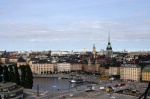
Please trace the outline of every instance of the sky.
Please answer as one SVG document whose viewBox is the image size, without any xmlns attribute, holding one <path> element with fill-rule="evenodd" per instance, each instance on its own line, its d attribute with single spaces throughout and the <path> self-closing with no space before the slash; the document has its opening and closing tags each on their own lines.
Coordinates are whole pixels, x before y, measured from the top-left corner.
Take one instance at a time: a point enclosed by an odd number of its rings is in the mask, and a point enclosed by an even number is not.
<svg viewBox="0 0 150 99">
<path fill-rule="evenodd" d="M 110 29 L 110 39 L 112 47 L 114 51 L 121 51 L 125 49 L 128 51 L 150 51 L 150 0 L 0 0 L 0 50 L 15 51 L 19 51 L 24 50 L 28 51 L 33 50 L 50 50 L 55 51 L 53 50 L 82 51 L 83 49 L 87 49 L 87 51 L 91 51 L 95 43 L 97 52 L 102 49 L 106 49 L 108 43 L 108 39 L 109 31 Z"/>
</svg>

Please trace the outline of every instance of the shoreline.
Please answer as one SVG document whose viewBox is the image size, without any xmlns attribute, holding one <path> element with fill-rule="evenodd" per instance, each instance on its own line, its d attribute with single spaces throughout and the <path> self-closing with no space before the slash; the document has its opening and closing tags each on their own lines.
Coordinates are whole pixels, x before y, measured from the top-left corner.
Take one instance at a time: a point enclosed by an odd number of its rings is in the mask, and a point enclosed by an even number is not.
<svg viewBox="0 0 150 99">
<path fill-rule="evenodd" d="M 68 78 L 69 80 L 69 75 L 67 74 L 41 74 L 35 75 L 34 73 L 33 78 L 47 78 L 52 77 L 59 78 L 57 77 Z"/>
<path fill-rule="evenodd" d="M 57 78 L 61 77 L 61 79 L 69 79 L 69 74 L 61 74 L 57 73 L 59 74 L 43 74 L 33 75 L 33 78 Z M 82 76 L 82 78 L 83 78 L 85 82 L 96 83 L 94 84 L 99 84 L 100 79 L 99 79 L 92 77 L 89 78 L 89 77 Z"/>
</svg>

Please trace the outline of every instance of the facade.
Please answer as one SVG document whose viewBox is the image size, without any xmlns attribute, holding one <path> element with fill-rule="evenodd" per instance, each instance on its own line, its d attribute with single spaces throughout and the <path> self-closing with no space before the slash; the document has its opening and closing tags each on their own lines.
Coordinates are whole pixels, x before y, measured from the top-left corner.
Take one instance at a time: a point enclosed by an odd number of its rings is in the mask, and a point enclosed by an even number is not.
<svg viewBox="0 0 150 99">
<path fill-rule="evenodd" d="M 126 81 L 134 81 L 139 82 L 141 77 L 141 67 L 137 65 L 127 64 L 122 64 L 120 68 L 120 79 Z"/>
<path fill-rule="evenodd" d="M 99 67 L 99 72 L 101 75 L 105 75 L 105 67 Z"/>
<path fill-rule="evenodd" d="M 150 81 L 150 66 L 145 66 L 147 67 L 143 68 L 142 73 L 142 81 Z"/>
<path fill-rule="evenodd" d="M 9 62 L 13 63 L 17 63 L 17 59 L 18 61 L 17 57 L 10 57 L 9 60 Z"/>
<path fill-rule="evenodd" d="M 110 77 L 111 75 L 115 76 L 120 75 L 120 67 L 110 66 L 109 69 L 109 73 Z"/>
<path fill-rule="evenodd" d="M 3 81 L 1 84 L 0 82 L 0 99 L 23 99 L 23 87 L 19 86 L 15 83 L 7 82 L 4 83 Z"/>
<path fill-rule="evenodd" d="M 63 62 L 65 63 L 57 63 L 56 66 L 57 66 L 57 70 L 58 72 L 69 71 L 70 73 L 71 69 L 71 64 L 69 63 Z"/>
<path fill-rule="evenodd" d="M 86 67 L 86 71 L 89 72 L 95 72 L 96 70 L 96 66 L 93 62 L 92 64 L 90 57 L 88 60 L 88 63 Z"/>
<path fill-rule="evenodd" d="M 22 65 L 27 65 L 27 63 L 25 62 L 17 62 L 17 67 L 20 67 Z"/>
<path fill-rule="evenodd" d="M 71 71 L 82 71 L 82 64 L 71 64 Z"/>
<path fill-rule="evenodd" d="M 45 62 L 40 63 L 40 62 L 35 63 L 37 62 L 31 64 L 33 65 L 30 65 L 31 69 L 33 73 L 38 74 L 47 73 L 54 72 L 54 64 Z"/>
<path fill-rule="evenodd" d="M 4 64 L 8 63 L 9 61 L 9 59 L 8 58 L 2 57 L 0 61 Z"/>
<path fill-rule="evenodd" d="M 81 64 L 82 68 L 82 71 L 86 72 L 87 70 L 87 65 L 89 64 Z"/>
<path fill-rule="evenodd" d="M 108 77 L 109 75 L 109 69 L 107 68 L 105 68 L 105 76 Z"/>
</svg>

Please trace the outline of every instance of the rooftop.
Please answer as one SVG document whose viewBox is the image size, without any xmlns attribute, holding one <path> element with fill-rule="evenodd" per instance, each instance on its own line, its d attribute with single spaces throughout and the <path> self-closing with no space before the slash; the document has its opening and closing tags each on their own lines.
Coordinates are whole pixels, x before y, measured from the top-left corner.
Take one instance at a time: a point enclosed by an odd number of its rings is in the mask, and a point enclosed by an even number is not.
<svg viewBox="0 0 150 99">
<path fill-rule="evenodd" d="M 16 83 L 8 82 L 4 82 L 0 83 L 0 88 L 4 88 L 14 86 L 16 85 Z"/>
<path fill-rule="evenodd" d="M 147 66 L 141 71 L 146 72 L 150 72 L 150 65 L 148 66 Z"/>
</svg>

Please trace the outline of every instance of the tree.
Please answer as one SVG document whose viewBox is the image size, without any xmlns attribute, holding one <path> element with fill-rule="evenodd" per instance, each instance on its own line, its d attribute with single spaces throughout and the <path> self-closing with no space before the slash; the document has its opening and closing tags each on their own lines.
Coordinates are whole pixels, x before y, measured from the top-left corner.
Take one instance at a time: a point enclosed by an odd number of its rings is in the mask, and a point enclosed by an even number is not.
<svg viewBox="0 0 150 99">
<path fill-rule="evenodd" d="M 22 65 L 20 66 L 21 74 L 21 81 L 20 82 L 21 86 L 23 86 L 25 88 L 32 88 L 33 84 L 33 75 L 31 69 L 29 65 Z"/>
<path fill-rule="evenodd" d="M 8 70 L 9 70 L 8 73 L 8 81 L 11 82 L 15 82 L 14 77 L 15 79 L 14 74 L 14 72 L 13 65 L 9 65 Z"/>
<path fill-rule="evenodd" d="M 8 82 L 9 82 L 9 74 L 8 67 L 6 66 L 3 67 L 3 72 L 4 80 Z"/>
<path fill-rule="evenodd" d="M 24 87 L 26 87 L 26 83 L 25 85 L 26 81 L 26 74 L 25 65 L 21 65 L 20 67 L 21 73 L 20 85 Z"/>
<path fill-rule="evenodd" d="M 20 84 L 20 76 L 19 76 L 17 64 L 15 64 L 14 67 L 14 78 L 15 76 L 14 80 L 19 86 Z"/>
<path fill-rule="evenodd" d="M 27 76 L 26 74 L 27 78 L 26 76 L 27 83 L 30 84 L 26 87 L 31 88 L 32 88 L 33 84 L 33 75 L 31 69 L 29 65 L 26 66 L 27 70 Z"/>
<path fill-rule="evenodd" d="M 2 76 L 1 76 L 3 73 L 3 68 L 0 64 L 0 82 L 2 82 Z"/>
</svg>

